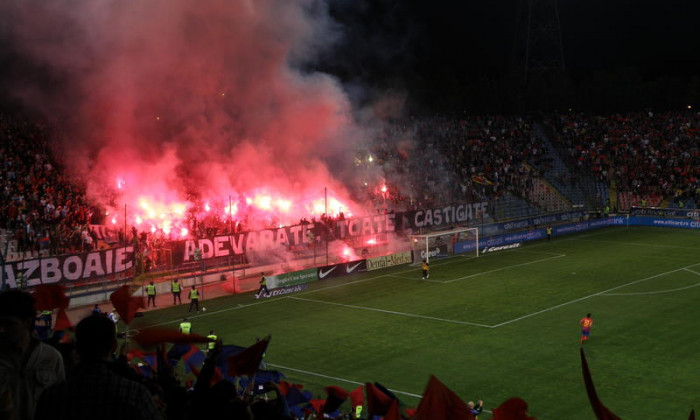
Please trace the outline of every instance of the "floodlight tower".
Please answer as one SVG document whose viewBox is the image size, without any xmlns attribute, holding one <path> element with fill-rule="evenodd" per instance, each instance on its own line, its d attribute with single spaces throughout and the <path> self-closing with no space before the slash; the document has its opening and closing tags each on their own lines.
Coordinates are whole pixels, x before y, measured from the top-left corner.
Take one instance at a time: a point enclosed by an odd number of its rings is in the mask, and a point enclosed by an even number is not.
<svg viewBox="0 0 700 420">
<path fill-rule="evenodd" d="M 558 0 L 527 0 L 526 24 L 524 60 L 525 80 L 529 80 L 534 73 L 565 72 L 565 67 L 558 4 Z"/>
<path fill-rule="evenodd" d="M 534 107 L 539 108 L 556 107 L 561 105 L 570 88 L 566 72 L 559 15 L 558 0 L 519 0 L 514 35 L 511 75 L 511 81 L 517 92 L 517 106 L 520 111 Z"/>
</svg>

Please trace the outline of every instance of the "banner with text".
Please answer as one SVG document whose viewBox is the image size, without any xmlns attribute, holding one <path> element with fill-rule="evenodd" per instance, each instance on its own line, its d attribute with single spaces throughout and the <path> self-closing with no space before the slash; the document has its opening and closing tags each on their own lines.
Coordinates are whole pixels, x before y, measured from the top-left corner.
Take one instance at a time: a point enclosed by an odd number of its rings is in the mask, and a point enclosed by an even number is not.
<svg viewBox="0 0 700 420">
<path fill-rule="evenodd" d="M 661 208 L 650 208 L 632 207 L 630 210 L 630 216 L 646 216 L 669 217 L 679 218 L 700 219 L 700 210 L 696 209 Z"/>
<path fill-rule="evenodd" d="M 421 228 L 437 228 L 463 224 L 481 217 L 487 212 L 488 202 L 457 204 L 435 209 L 386 214 L 348 219 L 297 225 L 259 231 L 246 232 L 173 242 L 173 262 L 180 263 L 191 261 L 197 248 L 201 249 L 203 259 L 245 254 L 249 252 L 274 250 L 285 252 L 297 246 L 308 244 L 312 241 L 321 242 L 324 236 L 329 240 L 343 240 L 370 235 L 375 235 L 391 232 L 411 231 Z"/>
<path fill-rule="evenodd" d="M 367 259 L 367 271 L 369 271 L 391 267 L 405 264 L 409 264 L 413 262 L 412 253 L 410 250 L 405 252 L 380 257 L 372 258 Z"/>
<path fill-rule="evenodd" d="M 281 274 L 266 277 L 268 289 L 275 289 L 289 286 L 293 286 L 307 283 L 318 280 L 316 269 L 308 269 L 304 270 Z"/>
<path fill-rule="evenodd" d="M 17 283 L 20 279 L 29 287 L 41 284 L 55 283 L 65 281 L 78 281 L 101 277 L 111 274 L 121 273 L 133 267 L 134 263 L 134 257 L 133 246 L 98 251 L 82 254 L 65 255 L 26 260 L 7 263 L 3 266 L 5 280 L 11 288 L 17 287 Z"/>
</svg>

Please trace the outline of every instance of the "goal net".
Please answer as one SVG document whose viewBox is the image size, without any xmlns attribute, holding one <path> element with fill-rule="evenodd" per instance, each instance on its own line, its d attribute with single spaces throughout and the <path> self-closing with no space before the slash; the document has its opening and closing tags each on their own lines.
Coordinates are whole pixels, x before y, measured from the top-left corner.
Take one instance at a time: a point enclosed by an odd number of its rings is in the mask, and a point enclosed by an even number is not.
<svg viewBox="0 0 700 420">
<path fill-rule="evenodd" d="M 426 234 L 419 234 L 410 236 L 412 246 L 413 260 L 414 264 L 418 264 L 424 259 L 428 262 L 433 259 L 438 258 L 461 254 L 479 256 L 479 233 L 478 228 L 457 228 L 451 230 L 435 232 Z"/>
</svg>

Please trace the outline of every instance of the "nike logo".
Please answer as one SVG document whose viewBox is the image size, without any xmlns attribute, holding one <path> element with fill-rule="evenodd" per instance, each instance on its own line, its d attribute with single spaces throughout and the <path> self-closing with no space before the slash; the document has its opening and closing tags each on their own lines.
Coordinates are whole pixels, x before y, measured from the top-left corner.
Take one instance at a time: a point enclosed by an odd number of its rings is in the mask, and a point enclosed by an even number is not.
<svg viewBox="0 0 700 420">
<path fill-rule="evenodd" d="M 333 267 L 326 271 L 325 272 L 321 269 L 319 269 L 319 278 L 322 279 L 326 277 L 329 274 L 337 268 L 337 266 L 333 266 Z"/>
<path fill-rule="evenodd" d="M 362 264 L 361 262 L 351 266 L 346 266 L 346 273 L 352 273 L 356 268 Z"/>
</svg>

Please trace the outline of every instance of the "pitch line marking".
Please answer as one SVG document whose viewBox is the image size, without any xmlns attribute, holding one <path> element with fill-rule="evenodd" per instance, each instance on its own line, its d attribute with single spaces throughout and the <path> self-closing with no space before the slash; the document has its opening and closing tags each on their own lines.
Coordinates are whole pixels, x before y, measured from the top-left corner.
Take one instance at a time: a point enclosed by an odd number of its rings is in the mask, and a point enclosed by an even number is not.
<svg viewBox="0 0 700 420">
<path fill-rule="evenodd" d="M 565 257 L 565 254 L 557 254 L 556 256 L 530 261 L 524 263 L 512 265 L 491 270 L 481 272 L 458 278 L 446 281 L 443 283 L 449 283 L 483 275 L 505 270 L 518 267 L 524 266 L 532 264 L 546 261 L 558 258 Z"/>
<path fill-rule="evenodd" d="M 423 282 L 429 282 L 441 284 L 445 283 L 445 281 L 442 281 L 430 279 L 425 279 L 413 277 L 403 276 L 392 275 L 388 275 L 385 277 L 398 278 L 396 279 L 409 280 Z"/>
<path fill-rule="evenodd" d="M 700 286 L 700 282 L 696 284 L 684 287 L 673 289 L 662 290 L 647 292 L 622 293 L 609 293 L 603 294 L 600 296 L 627 296 L 650 295 L 654 295 L 658 294 L 669 293 L 679 291 L 686 290 Z"/>
<path fill-rule="evenodd" d="M 264 299 L 264 300 L 251 303 L 247 304 L 238 304 L 238 306 L 231 307 L 218 310 L 214 311 L 200 312 L 199 314 L 191 315 L 187 315 L 186 318 L 190 319 L 194 319 L 208 316 L 226 312 L 234 310 L 243 309 L 250 307 L 273 302 L 278 299 Z M 159 323 L 146 326 L 139 328 L 146 329 L 166 325 L 173 324 L 181 322 L 182 317 L 178 317 L 177 319 L 170 321 L 166 321 Z"/>
<path fill-rule="evenodd" d="M 298 300 L 342 307 L 361 310 L 372 311 L 389 314 L 410 317 L 425 319 L 449 323 L 482 327 L 487 328 L 492 328 L 491 326 L 487 325 L 469 322 L 433 317 L 408 313 L 386 310 L 382 309 L 358 306 L 325 301 L 319 300 L 302 298 L 293 296 L 288 296 L 285 298 L 289 299 Z"/>
<path fill-rule="evenodd" d="M 579 239 L 580 241 L 587 242 L 605 243 L 609 244 L 620 245 L 636 246 L 640 247 L 661 248 L 676 249 L 680 249 L 697 250 L 699 247 L 689 247 L 669 245 L 663 245 L 644 243 L 623 242 L 617 241 L 610 241 L 590 239 Z"/>
<path fill-rule="evenodd" d="M 316 376 L 332 380 L 340 381 L 353 384 L 360 385 L 364 385 L 365 383 L 355 381 L 331 376 L 322 374 L 299 369 L 293 368 L 271 363 L 266 364 L 274 367 L 288 370 L 312 376 Z M 416 394 L 390 389 L 390 391 L 394 393 L 408 396 L 418 398 L 422 398 L 422 396 Z"/>
<path fill-rule="evenodd" d="M 696 284 L 679 288 L 671 289 L 661 290 L 646 292 L 641 292 L 619 293 L 607 293 L 602 296 L 629 296 L 646 295 L 650 295 L 668 293 L 679 291 L 686 290 L 700 286 L 700 282 Z M 690 272 L 697 275 L 700 275 L 700 273 L 696 271 L 692 270 L 688 268 L 683 268 L 682 270 Z"/>
<path fill-rule="evenodd" d="M 492 328 L 497 328 L 506 325 L 531 317 L 574 303 L 579 302 L 594 297 L 603 295 L 615 290 L 621 289 L 621 288 L 656 278 L 679 271 L 683 271 L 695 266 L 700 265 L 700 263 L 696 263 L 685 267 L 657 274 L 652 276 L 637 280 L 621 285 L 599 292 L 573 300 L 560 304 L 526 315 L 503 322 L 492 326 Z"/>
</svg>

